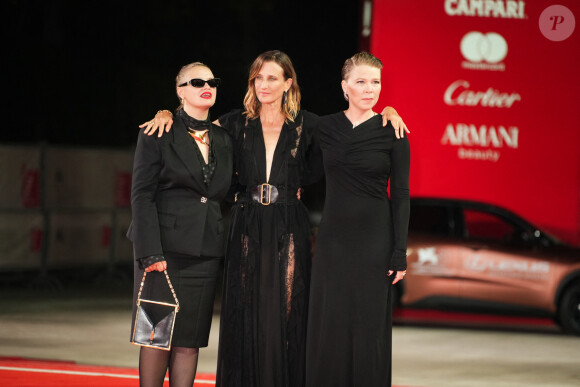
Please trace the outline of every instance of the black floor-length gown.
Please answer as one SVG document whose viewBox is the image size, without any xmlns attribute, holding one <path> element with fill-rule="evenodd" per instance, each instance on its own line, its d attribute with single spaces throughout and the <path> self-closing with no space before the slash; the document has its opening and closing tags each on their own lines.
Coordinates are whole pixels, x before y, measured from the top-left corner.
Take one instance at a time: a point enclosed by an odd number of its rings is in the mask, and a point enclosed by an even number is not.
<svg viewBox="0 0 580 387">
<path fill-rule="evenodd" d="M 383 387 L 391 385 L 391 351 L 392 313 L 390 289 L 393 277 L 387 277 L 387 270 L 406 270 L 406 246 L 409 212 L 409 144 L 407 138 L 397 140 L 392 126 L 382 127 L 382 117 L 378 115 L 354 128 L 344 112 L 320 118 L 320 144 L 323 154 L 326 183 L 326 196 L 322 219 L 317 236 L 313 260 L 310 297 L 307 346 L 307 387 Z M 390 200 L 387 194 L 387 184 L 390 184 Z"/>
<path fill-rule="evenodd" d="M 266 167 L 265 144 L 259 118 L 246 121 L 241 111 L 235 111 L 219 118 L 220 124 L 235 138 L 235 168 L 238 185 L 237 201 L 232 210 L 232 221 L 224 269 L 225 273 L 221 315 L 217 378 L 217 385 L 223 387 L 300 387 L 304 385 L 305 369 L 305 348 L 311 261 L 311 228 L 306 208 L 296 197 L 297 189 L 322 173 L 322 165 L 317 173 L 309 164 L 320 164 L 320 149 L 313 145 L 313 133 L 318 117 L 310 113 L 300 112 L 295 121 L 284 124 L 275 151 L 268 183 L 277 187 L 280 196 L 275 204 L 265 205 L 252 201 L 251 190 L 266 182 Z"/>
</svg>

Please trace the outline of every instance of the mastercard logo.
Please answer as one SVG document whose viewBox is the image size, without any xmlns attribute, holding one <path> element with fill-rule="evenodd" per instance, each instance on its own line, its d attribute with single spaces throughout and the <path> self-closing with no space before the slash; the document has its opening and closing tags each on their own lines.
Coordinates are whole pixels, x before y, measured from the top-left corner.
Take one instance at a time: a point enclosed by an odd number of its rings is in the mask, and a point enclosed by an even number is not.
<svg viewBox="0 0 580 387">
<path fill-rule="evenodd" d="M 492 64 L 499 63 L 507 56 L 508 46 L 506 41 L 499 33 L 491 32 L 485 34 L 477 31 L 471 31 L 462 38 L 460 45 L 460 49 L 462 54 L 466 60 L 476 63 L 485 62 Z"/>
</svg>

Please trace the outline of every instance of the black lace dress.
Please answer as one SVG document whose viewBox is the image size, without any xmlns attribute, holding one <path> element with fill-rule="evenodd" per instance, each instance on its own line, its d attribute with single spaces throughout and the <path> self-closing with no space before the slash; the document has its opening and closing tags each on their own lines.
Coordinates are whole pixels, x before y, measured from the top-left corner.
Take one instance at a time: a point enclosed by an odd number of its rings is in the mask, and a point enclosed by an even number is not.
<svg viewBox="0 0 580 387">
<path fill-rule="evenodd" d="M 235 111 L 219 118 L 220 123 L 235 139 L 235 167 L 238 196 L 232 211 L 232 220 L 224 269 L 225 273 L 221 317 L 217 377 L 217 385 L 224 387 L 240 386 L 283 387 L 303 386 L 305 375 L 305 347 L 311 260 L 311 230 L 307 209 L 296 197 L 297 189 L 317 179 L 322 171 L 319 148 L 314 141 L 314 131 L 319 117 L 307 112 L 300 112 L 294 122 L 288 122 L 283 126 L 275 151 L 268 183 L 278 189 L 278 200 L 266 206 L 252 200 L 252 189 L 266 182 L 266 166 L 265 145 L 260 120 L 256 119 L 247 121 L 241 111 Z"/>
</svg>

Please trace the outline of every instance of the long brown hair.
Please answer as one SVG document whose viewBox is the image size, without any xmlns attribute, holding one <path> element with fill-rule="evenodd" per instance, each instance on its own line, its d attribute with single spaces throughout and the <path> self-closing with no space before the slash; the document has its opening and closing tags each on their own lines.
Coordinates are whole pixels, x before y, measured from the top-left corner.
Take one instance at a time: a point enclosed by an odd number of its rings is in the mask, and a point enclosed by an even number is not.
<svg viewBox="0 0 580 387">
<path fill-rule="evenodd" d="M 287 120 L 294 121 L 300 109 L 300 104 L 301 96 L 296 73 L 293 65 L 288 55 L 281 51 L 277 50 L 272 50 L 260 54 L 254 61 L 250 67 L 247 92 L 244 99 L 245 114 L 248 119 L 253 119 L 259 116 L 261 108 L 261 104 L 256 95 L 255 90 L 255 80 L 260 70 L 265 62 L 276 62 L 283 70 L 285 80 L 291 78 L 292 82 L 291 86 L 287 93 L 284 97 L 281 106 L 281 110 Z"/>
</svg>

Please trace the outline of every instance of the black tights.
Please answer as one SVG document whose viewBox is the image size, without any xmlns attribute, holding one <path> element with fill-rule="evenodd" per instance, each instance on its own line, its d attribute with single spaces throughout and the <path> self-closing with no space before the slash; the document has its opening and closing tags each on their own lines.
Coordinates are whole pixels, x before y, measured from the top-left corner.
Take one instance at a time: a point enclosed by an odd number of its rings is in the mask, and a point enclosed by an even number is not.
<svg viewBox="0 0 580 387">
<path fill-rule="evenodd" d="M 139 359 L 139 374 L 141 387 L 162 387 L 167 370 L 169 369 L 169 383 L 171 387 L 192 387 L 193 385 L 196 373 L 199 349 L 198 348 L 174 347 L 169 351 L 145 347 L 141 347 Z"/>
</svg>

